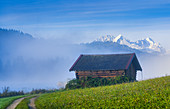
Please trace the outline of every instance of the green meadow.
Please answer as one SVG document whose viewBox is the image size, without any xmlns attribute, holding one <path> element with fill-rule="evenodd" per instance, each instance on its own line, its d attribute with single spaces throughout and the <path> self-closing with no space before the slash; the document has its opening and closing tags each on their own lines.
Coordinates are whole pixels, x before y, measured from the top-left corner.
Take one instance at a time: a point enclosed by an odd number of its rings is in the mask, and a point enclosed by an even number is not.
<svg viewBox="0 0 170 109">
<path fill-rule="evenodd" d="M 15 100 L 19 98 L 26 96 L 24 95 L 20 96 L 16 96 L 3 98 L 0 98 L 0 109 L 4 109 L 8 106 Z"/>
<path fill-rule="evenodd" d="M 85 109 L 92 108 L 90 109 L 102 108 L 106 109 L 115 108 L 127 108 L 125 109 L 132 108 L 151 108 L 166 109 L 170 108 L 170 76 L 166 76 L 166 77 L 157 78 L 143 81 L 130 83 L 126 83 L 109 86 L 105 86 L 93 88 L 69 90 L 61 92 L 50 93 L 41 95 L 35 102 L 37 109 L 60 109 L 66 108 L 64 109 L 72 108 Z"/>
</svg>

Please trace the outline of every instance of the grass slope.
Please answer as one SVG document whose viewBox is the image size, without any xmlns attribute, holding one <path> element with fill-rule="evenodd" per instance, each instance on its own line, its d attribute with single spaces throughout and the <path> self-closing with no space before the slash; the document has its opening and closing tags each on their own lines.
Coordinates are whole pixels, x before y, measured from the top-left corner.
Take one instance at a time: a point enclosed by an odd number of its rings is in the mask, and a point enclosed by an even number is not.
<svg viewBox="0 0 170 109">
<path fill-rule="evenodd" d="M 170 108 L 170 76 L 166 76 L 168 77 L 164 77 L 137 82 L 131 83 L 121 84 L 110 86 L 106 86 L 94 88 L 81 89 L 71 90 L 60 92 L 58 92 L 47 94 L 42 95 L 35 101 L 37 109 L 46 109 L 67 108 L 94 108 L 92 109 L 99 108 L 104 108 L 108 109 L 113 108 Z"/>
<path fill-rule="evenodd" d="M 8 106 L 15 100 L 22 97 L 26 96 L 27 95 L 22 95 L 20 96 L 16 96 L 3 98 L 0 98 L 0 109 L 4 109 Z"/>
</svg>

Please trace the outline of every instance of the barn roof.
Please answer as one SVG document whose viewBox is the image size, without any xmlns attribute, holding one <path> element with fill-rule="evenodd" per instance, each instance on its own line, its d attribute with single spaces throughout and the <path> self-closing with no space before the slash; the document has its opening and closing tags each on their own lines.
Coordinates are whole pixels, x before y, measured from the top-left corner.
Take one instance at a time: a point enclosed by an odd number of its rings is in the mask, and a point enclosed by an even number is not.
<svg viewBox="0 0 170 109">
<path fill-rule="evenodd" d="M 129 54 L 115 54 L 99 55 L 80 55 L 79 57 L 69 70 L 70 71 L 89 71 L 106 70 L 124 70 L 128 69 L 131 63 L 133 63 L 135 67 L 136 70 L 138 70 L 142 71 L 142 69 L 135 54 L 136 53 L 133 53 Z"/>
</svg>

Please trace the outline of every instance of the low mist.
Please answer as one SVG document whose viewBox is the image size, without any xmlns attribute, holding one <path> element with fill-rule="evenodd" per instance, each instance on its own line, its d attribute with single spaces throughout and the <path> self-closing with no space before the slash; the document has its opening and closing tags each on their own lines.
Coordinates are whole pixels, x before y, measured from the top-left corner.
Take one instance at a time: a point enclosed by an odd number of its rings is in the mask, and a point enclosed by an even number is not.
<svg viewBox="0 0 170 109">
<path fill-rule="evenodd" d="M 1 72 L 0 81 L 0 85 L 1 87 L 5 86 L 9 86 L 11 89 L 22 90 L 29 90 L 33 88 L 58 88 L 63 87 L 68 79 L 74 78 L 74 73 L 68 71 L 72 64 L 79 55 L 80 51 L 79 47 L 63 40 L 59 40 L 55 39 L 56 40 L 33 39 L 35 40 L 16 42 L 18 41 L 9 41 L 12 43 L 8 43 L 4 45 L 6 49 L 3 49 L 3 53 L 1 54 L 0 65 Z M 60 82 L 60 84 L 57 83 Z"/>
<path fill-rule="evenodd" d="M 143 69 L 142 73 L 143 77 L 141 77 L 141 72 L 138 73 L 137 79 L 140 80 L 143 78 L 144 80 L 154 78 L 165 76 L 166 76 L 170 75 L 169 69 L 170 70 L 169 64 L 170 60 L 170 55 L 161 55 L 159 56 L 145 56 L 145 57 L 143 56 L 139 57 L 140 63 Z"/>
<path fill-rule="evenodd" d="M 0 87 L 9 86 L 11 90 L 20 90 L 29 91 L 33 88 L 44 88 L 48 89 L 55 88 L 60 88 L 64 86 L 68 80 L 75 78 L 74 72 L 69 72 L 69 69 L 81 53 L 82 54 L 102 54 L 113 53 L 112 51 L 104 50 L 94 50 L 96 49 L 91 50 L 84 47 L 78 44 L 73 44 L 67 40 L 63 39 L 37 39 L 20 41 L 12 39 L 7 41 L 1 46 L 0 61 L 0 74 L 1 72 L 0 81 Z M 140 72 L 137 73 L 137 80 L 142 80 L 168 75 L 170 75 L 168 63 L 170 62 L 170 55 L 164 56 L 153 56 L 155 57 L 147 56 L 137 56 L 138 58 L 143 70 L 143 79 Z"/>
</svg>

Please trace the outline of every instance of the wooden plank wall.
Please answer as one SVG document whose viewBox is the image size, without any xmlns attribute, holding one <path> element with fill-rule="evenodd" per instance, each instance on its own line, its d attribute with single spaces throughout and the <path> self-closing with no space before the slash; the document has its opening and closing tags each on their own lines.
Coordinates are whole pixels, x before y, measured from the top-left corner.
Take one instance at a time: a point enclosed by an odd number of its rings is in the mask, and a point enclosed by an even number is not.
<svg viewBox="0 0 170 109">
<path fill-rule="evenodd" d="M 126 77 L 127 76 L 134 80 L 136 80 L 136 70 L 133 64 L 133 63 L 129 66 L 128 71 L 127 69 L 125 75 L 126 73 Z"/>
<path fill-rule="evenodd" d="M 115 71 L 111 70 L 113 71 L 76 71 L 76 78 L 78 79 L 84 77 L 90 77 L 95 78 L 100 77 L 101 78 L 114 77 L 122 75 L 125 75 L 125 71 L 123 70 Z"/>
</svg>

